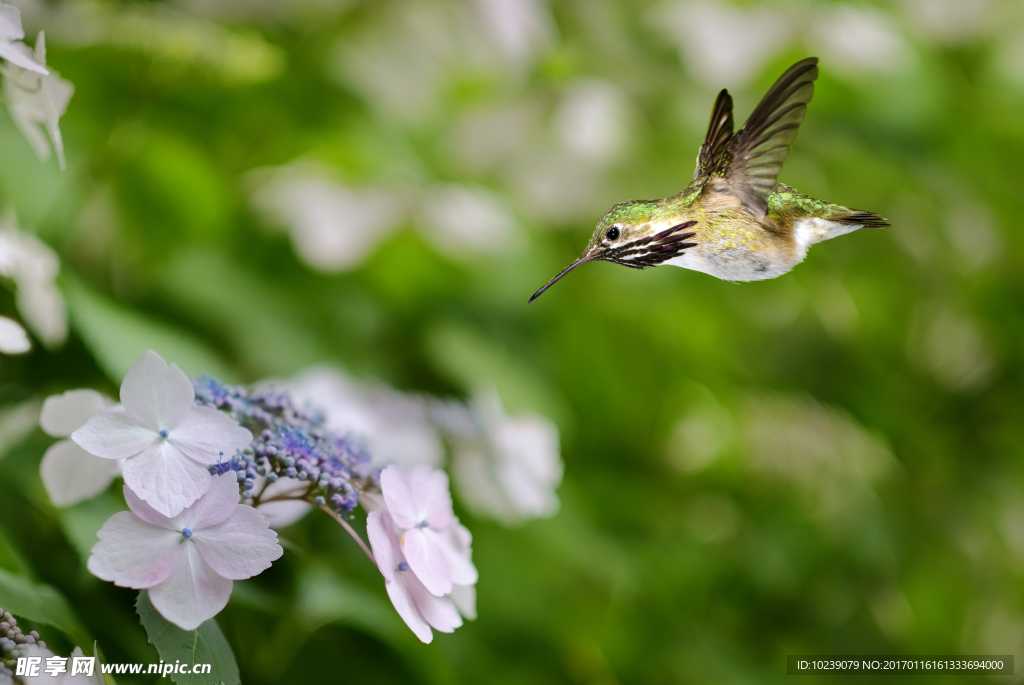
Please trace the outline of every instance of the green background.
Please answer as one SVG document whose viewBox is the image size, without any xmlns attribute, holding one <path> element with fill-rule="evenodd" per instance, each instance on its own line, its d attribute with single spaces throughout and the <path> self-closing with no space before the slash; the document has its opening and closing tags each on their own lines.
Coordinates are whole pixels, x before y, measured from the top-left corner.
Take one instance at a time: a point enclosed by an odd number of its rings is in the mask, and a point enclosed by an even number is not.
<svg viewBox="0 0 1024 685">
<path fill-rule="evenodd" d="M 284 377 L 323 360 L 407 390 L 464 398 L 480 380 L 492 379 L 512 413 L 532 408 L 558 422 L 566 470 L 558 516 L 509 529 L 455 508 L 474 535 L 479 619 L 425 647 L 398 621 L 377 572 L 329 518 L 315 515 L 282 532 L 287 554 L 258 578 L 236 584 L 230 605 L 217 619 L 234 650 L 245 683 L 783 683 L 789 654 L 1024 654 L 1024 377 L 1024 204 L 1024 7 L 1018 2 L 737 3 L 570 0 L 532 3 L 541 21 L 519 59 L 502 52 L 485 28 L 487 3 L 451 0 L 317 2 L 47 3 L 40 0 L 22 5 L 28 34 L 47 30 L 48 62 L 77 89 L 62 123 L 69 169 L 39 162 L 6 115 L 0 115 L 0 202 L 59 252 L 72 332 L 65 346 L 1 359 L 0 566 L 7 575 L 50 586 L 67 599 L 65 632 L 41 625 L 45 640 L 66 655 L 80 635 L 95 638 L 109 661 L 157 661 L 133 610 L 136 592 L 100 582 L 83 568 L 94 530 L 120 502 L 116 486 L 102 498 L 61 512 L 50 505 L 38 477 L 38 460 L 51 439 L 26 424 L 45 395 L 88 385 L 115 396 L 120 377 L 141 349 L 152 346 L 190 373 L 212 372 L 235 382 Z M 582 267 L 528 307 L 528 295 L 579 254 L 600 214 L 615 201 L 672 195 L 687 184 L 715 91 L 729 86 L 740 123 L 781 70 L 811 53 L 823 60 L 814 100 L 781 180 L 804 193 L 887 216 L 892 227 L 858 232 L 812 248 L 807 262 L 774 281 L 737 285 L 679 269 L 630 270 L 602 263 Z M 412 200 L 397 230 L 350 271 L 319 273 L 297 258 L 286 233 L 255 208 L 253 170 L 299 159 L 314 160 L 351 188 L 383 188 Z M 497 254 L 439 251 L 422 228 L 416 198 L 441 183 L 488 188 L 506 207 L 519 236 Z M 595 151 L 572 146 L 570 98 L 582 82 L 612 94 L 612 127 L 596 129 Z M 500 127 L 474 139 L 471 126 L 489 117 L 521 127 Z M 0 313 L 17 318 L 12 294 L 3 292 Z M 991 678 L 947 675 L 946 682 L 988 682 Z"/>
</svg>

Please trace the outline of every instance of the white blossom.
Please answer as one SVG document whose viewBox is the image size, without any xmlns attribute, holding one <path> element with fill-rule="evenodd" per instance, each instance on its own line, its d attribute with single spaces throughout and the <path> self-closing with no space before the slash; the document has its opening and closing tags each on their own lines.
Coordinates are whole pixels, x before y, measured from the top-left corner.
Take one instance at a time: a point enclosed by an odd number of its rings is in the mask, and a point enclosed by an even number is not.
<svg viewBox="0 0 1024 685">
<path fill-rule="evenodd" d="M 32 53 L 26 45 L 21 42 L 25 35 L 22 27 L 20 11 L 16 6 L 0 3 L 0 57 L 19 67 L 42 74 L 49 74 L 43 62 L 37 64 Z"/>
<path fill-rule="evenodd" d="M 251 433 L 225 414 L 208 407 L 196 406 L 193 384 L 175 364 L 168 364 L 154 351 L 145 351 L 124 378 L 120 392 L 122 410 L 108 410 L 93 417 L 82 427 L 73 432 L 72 439 L 90 453 L 108 459 L 124 459 L 123 474 L 126 485 L 163 516 L 174 516 L 201 497 L 209 488 L 212 476 L 206 467 L 250 445 Z"/>
<path fill-rule="evenodd" d="M 512 523 L 531 518 L 551 516 L 557 511 L 559 504 L 555 490 L 562 480 L 563 468 L 560 456 L 558 430 L 552 422 L 536 413 L 510 417 L 504 411 L 496 391 L 475 398 L 471 412 L 478 426 L 476 434 L 458 436 L 453 463 L 453 472 L 462 498 L 475 512 Z"/>
<path fill-rule="evenodd" d="M 166 517 L 140 499 L 126 486 L 123 491 L 130 511 L 116 513 L 101 528 L 86 567 L 95 575 L 122 587 L 148 590 L 151 603 L 164 618 L 185 630 L 193 630 L 223 609 L 229 599 L 234 581 L 249 578 L 268 568 L 284 553 L 265 518 L 252 507 L 238 503 L 238 487 L 236 474 L 229 472 L 213 479 L 205 495 L 174 517 Z"/>
<path fill-rule="evenodd" d="M 390 514 L 376 511 L 368 515 L 367 532 L 376 562 L 384 578 L 388 595 L 401 618 L 422 642 L 429 644 L 432 640 L 431 627 L 442 632 L 452 632 L 463 624 L 460 614 L 460 601 L 472 614 L 464 612 L 467 618 L 475 618 L 475 592 L 471 584 L 466 588 L 455 588 L 459 593 L 459 602 L 452 596 L 444 597 L 435 595 L 426 588 L 403 554 L 400 534 Z"/>
<path fill-rule="evenodd" d="M 27 333 L 19 323 L 9 318 L 0 316 L 0 352 L 7 354 L 20 354 L 28 351 L 31 346 Z"/>
<path fill-rule="evenodd" d="M 59 127 L 59 119 L 64 114 L 74 91 L 73 85 L 60 77 L 58 73 L 53 71 L 40 72 L 12 64 L 3 68 L 3 93 L 13 120 L 42 161 L 49 159 L 51 142 L 62 170 L 66 167 L 62 137 Z M 40 32 L 35 44 L 34 61 L 45 66 L 46 58 L 44 33 Z"/>
<path fill-rule="evenodd" d="M 401 200 L 386 191 L 370 188 L 350 188 L 332 179 L 327 171 L 311 164 L 297 164 L 275 170 L 267 182 L 259 184 L 252 196 L 253 205 L 272 220 L 287 227 L 295 250 L 300 259 L 312 268 L 327 273 L 339 272 L 356 267 L 396 228 L 403 212 Z"/>
<path fill-rule="evenodd" d="M 468 554 L 468 532 L 454 516 L 447 475 L 442 471 L 425 466 L 416 466 L 406 471 L 392 464 L 380 474 L 381 491 L 390 517 L 402 532 L 399 539 L 402 552 L 410 567 L 427 590 L 438 597 L 451 593 L 454 585 L 474 585 L 479 575 Z"/>
<path fill-rule="evenodd" d="M 49 246 L 34 236 L 19 229 L 13 212 L 7 211 L 0 219 L 0 275 L 13 281 L 16 288 L 16 304 L 23 320 L 34 333 L 48 346 L 61 345 L 66 338 L 68 329 L 67 316 L 64 301 L 55 281 L 60 269 L 60 259 Z"/>
<path fill-rule="evenodd" d="M 65 507 L 95 496 L 106 489 L 121 470 L 121 460 L 104 459 L 90 454 L 72 440 L 64 439 L 56 442 L 47 449 L 40 464 L 41 477 L 45 488 L 54 506 Z M 48 397 L 44 402 L 40 416 L 40 425 L 44 432 L 54 437 L 67 438 L 94 416 L 110 408 L 112 403 L 95 390 L 79 389 Z"/>
</svg>

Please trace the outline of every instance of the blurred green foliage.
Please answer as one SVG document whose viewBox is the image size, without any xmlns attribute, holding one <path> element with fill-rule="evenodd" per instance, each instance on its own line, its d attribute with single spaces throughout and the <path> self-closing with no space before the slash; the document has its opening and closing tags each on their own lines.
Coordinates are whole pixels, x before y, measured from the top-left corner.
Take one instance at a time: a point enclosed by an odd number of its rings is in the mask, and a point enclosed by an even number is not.
<svg viewBox="0 0 1024 685">
<path fill-rule="evenodd" d="M 505 683 L 783 683 L 787 653 L 1024 654 L 1024 447 L 1024 239 L 1020 230 L 1024 173 L 1024 15 L 1018 2 L 725 3 L 656 3 L 645 0 L 270 2 L 264 0 L 78 3 L 37 1 L 21 3 L 29 36 L 46 29 L 49 63 L 76 87 L 63 122 L 69 170 L 39 163 L 5 114 L 0 117 L 0 201 L 59 252 L 73 335 L 62 349 L 0 359 L 0 396 L 10 415 L 51 393 L 88 385 L 114 395 L 125 368 L 148 346 L 191 373 L 211 372 L 239 382 L 286 376 L 327 360 L 404 389 L 461 397 L 489 380 L 513 410 L 539 410 L 559 423 L 566 469 L 559 515 L 511 529 L 458 512 L 473 532 L 481 618 L 425 647 L 398 621 L 376 570 L 328 517 L 314 516 L 281 532 L 288 553 L 267 572 L 237 587 L 219 621 L 246 682 Z M 823 58 L 815 98 L 781 180 L 812 196 L 881 213 L 894 225 L 816 245 L 805 264 L 775 281 L 737 285 L 669 267 L 639 272 L 600 263 L 581 268 L 531 306 L 528 295 L 581 251 L 599 214 L 616 201 L 669 196 L 686 185 L 716 88 L 730 87 L 740 121 L 782 69 L 813 51 Z M 39 481 L 38 460 L 50 440 L 24 422 L 4 419 L 0 587 L 41 587 L 33 620 L 60 654 L 87 632 L 112 662 L 157 661 L 134 612 L 135 592 L 98 581 L 83 569 L 89 537 L 121 494 L 61 512 L 51 506 Z M 276 221 L 259 210 L 259 170 L 300 159 L 318 163 L 345 187 L 385 189 L 407 207 L 396 229 L 351 269 L 326 272 L 305 265 Z M 496 252 L 443 250 L 423 222 L 423 195 L 441 184 L 469 184 L 501 199 L 518 237 Z M 497 7 L 533 7 L 536 22 L 518 43 L 502 37 Z M 1 295 L 0 313 L 17 317 L 10 294 Z"/>
</svg>

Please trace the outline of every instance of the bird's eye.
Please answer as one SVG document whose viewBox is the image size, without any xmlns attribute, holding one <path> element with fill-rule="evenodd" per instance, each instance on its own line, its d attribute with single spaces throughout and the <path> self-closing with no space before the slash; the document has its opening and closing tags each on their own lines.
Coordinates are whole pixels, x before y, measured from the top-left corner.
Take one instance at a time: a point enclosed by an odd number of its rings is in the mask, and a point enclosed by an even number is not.
<svg viewBox="0 0 1024 685">
<path fill-rule="evenodd" d="M 608 240 L 612 241 L 617 240 L 620 234 L 620 230 L 618 226 L 612 226 L 606 231 L 605 236 Z"/>
</svg>

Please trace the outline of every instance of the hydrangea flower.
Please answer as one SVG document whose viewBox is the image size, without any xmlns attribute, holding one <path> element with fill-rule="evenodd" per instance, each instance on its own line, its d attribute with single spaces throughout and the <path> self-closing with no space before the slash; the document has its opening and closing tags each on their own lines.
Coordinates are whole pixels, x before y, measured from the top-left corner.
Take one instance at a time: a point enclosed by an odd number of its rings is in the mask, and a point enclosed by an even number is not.
<svg viewBox="0 0 1024 685">
<path fill-rule="evenodd" d="M 192 630 L 224 608 L 232 591 L 233 581 L 250 578 L 267 568 L 284 553 L 265 518 L 252 507 L 238 503 L 238 485 L 233 473 L 214 477 L 206 494 L 175 517 L 167 517 L 139 498 L 126 486 L 123 491 L 130 511 L 116 513 L 102 527 L 86 567 L 95 575 L 123 587 L 148 590 L 153 605 L 164 618 L 185 630 Z"/>
<path fill-rule="evenodd" d="M 72 440 L 64 439 L 56 442 L 47 449 L 40 464 L 41 479 L 53 504 L 59 507 L 68 506 L 98 494 L 106 489 L 121 470 L 121 460 L 104 459 L 90 454 Z M 80 389 L 49 397 L 44 402 L 40 416 L 40 425 L 44 432 L 54 437 L 67 438 L 91 418 L 107 409 L 111 404 L 97 391 L 86 389 Z"/>
<path fill-rule="evenodd" d="M 176 365 L 167 363 L 154 351 L 145 351 L 124 378 L 120 392 L 123 410 L 109 410 L 90 418 L 85 425 L 72 433 L 72 439 L 92 455 L 108 459 L 124 459 L 123 474 L 126 486 L 163 516 L 174 516 L 201 497 L 210 486 L 211 474 L 206 465 L 216 464 L 221 456 L 246 448 L 252 440 L 251 433 L 225 414 L 209 407 L 194 405 L 195 393 L 192 383 Z"/>
<path fill-rule="evenodd" d="M 49 246 L 34 236 L 19 229 L 13 211 L 6 211 L 0 219 L 0 276 L 13 280 L 16 286 L 16 304 L 23 320 L 47 346 L 52 347 L 63 343 L 67 335 L 67 316 L 63 298 L 55 283 L 60 267 L 59 258 Z"/>
<path fill-rule="evenodd" d="M 464 623 L 452 598 L 437 596 L 426 588 L 411 567 L 403 553 L 398 530 L 389 514 L 375 511 L 370 513 L 367 520 L 367 533 L 377 565 L 385 579 L 388 595 L 402 619 L 423 643 L 432 642 L 432 627 L 442 632 L 452 632 Z"/>
<path fill-rule="evenodd" d="M 16 6 L 0 3 L 0 57 L 21 68 L 45 75 L 49 73 L 43 63 L 37 63 L 28 47 L 21 42 L 25 35 L 22 26 L 20 11 Z"/>
<path fill-rule="evenodd" d="M 551 516 L 558 510 L 559 502 L 555 490 L 562 480 L 563 468 L 559 448 L 559 435 L 554 423 L 534 413 L 510 417 L 504 412 L 497 391 L 474 399 L 471 414 L 477 426 L 476 433 L 457 436 L 453 465 L 453 471 L 461 496 L 474 512 L 494 517 L 510 524 L 530 518 Z"/>
<path fill-rule="evenodd" d="M 402 532 L 399 539 L 402 552 L 409 566 L 427 590 L 438 597 L 452 593 L 453 585 L 474 585 L 478 577 L 476 569 L 460 542 L 462 527 L 453 513 L 447 474 L 425 466 L 415 466 L 406 473 L 393 464 L 382 471 L 380 477 L 381 489 L 390 517 Z"/>
<path fill-rule="evenodd" d="M 51 141 L 62 170 L 66 167 L 62 137 L 59 127 L 59 119 L 64 114 L 74 91 L 73 85 L 59 76 L 56 72 L 45 69 L 46 57 L 44 32 L 40 32 L 35 44 L 34 59 L 36 65 L 43 65 L 43 71 L 18 65 L 11 65 L 4 68 L 3 92 L 12 119 L 42 161 L 49 159 Z"/>
<path fill-rule="evenodd" d="M 17 322 L 9 318 L 0 316 L 0 353 L 8 354 L 12 355 L 27 352 L 31 346 L 28 336 L 23 327 Z"/>
</svg>

